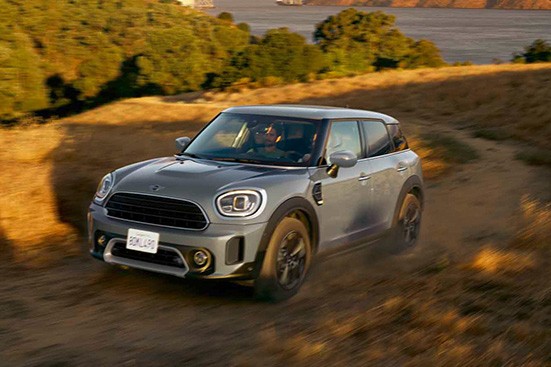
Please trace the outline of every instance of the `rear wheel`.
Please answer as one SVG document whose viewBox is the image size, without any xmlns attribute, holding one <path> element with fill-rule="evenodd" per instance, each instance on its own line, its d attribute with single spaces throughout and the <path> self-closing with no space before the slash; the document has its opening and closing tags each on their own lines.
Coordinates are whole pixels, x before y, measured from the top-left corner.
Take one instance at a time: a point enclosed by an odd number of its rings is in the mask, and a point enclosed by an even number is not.
<svg viewBox="0 0 551 367">
<path fill-rule="evenodd" d="M 401 251 L 415 246 L 418 240 L 420 231 L 422 212 L 421 204 L 418 198 L 412 194 L 406 194 L 399 213 L 397 224 L 393 231 L 392 246 L 392 250 Z"/>
<path fill-rule="evenodd" d="M 284 218 L 277 226 L 273 233 L 269 243 L 263 265 L 259 276 L 255 282 L 255 294 L 259 298 L 276 302 L 284 300 L 289 298 L 296 294 L 303 282 L 310 265 L 312 254 L 311 249 L 311 245 L 308 232 L 304 225 L 300 220 L 292 218 Z"/>
</svg>

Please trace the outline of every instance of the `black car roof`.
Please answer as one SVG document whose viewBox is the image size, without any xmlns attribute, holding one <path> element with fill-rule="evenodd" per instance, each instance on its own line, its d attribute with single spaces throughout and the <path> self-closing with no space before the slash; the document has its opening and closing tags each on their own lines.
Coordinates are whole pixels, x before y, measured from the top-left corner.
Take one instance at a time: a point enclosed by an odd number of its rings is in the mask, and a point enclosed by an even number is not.
<svg viewBox="0 0 551 367">
<path fill-rule="evenodd" d="M 318 120 L 325 119 L 341 119 L 345 118 L 356 119 L 379 119 L 388 124 L 395 124 L 399 122 L 396 119 L 384 114 L 371 111 L 336 107 L 322 106 L 294 105 L 256 105 L 252 106 L 241 106 L 228 108 L 222 112 L 235 113 L 251 114 L 275 116 L 292 117 Z"/>
</svg>

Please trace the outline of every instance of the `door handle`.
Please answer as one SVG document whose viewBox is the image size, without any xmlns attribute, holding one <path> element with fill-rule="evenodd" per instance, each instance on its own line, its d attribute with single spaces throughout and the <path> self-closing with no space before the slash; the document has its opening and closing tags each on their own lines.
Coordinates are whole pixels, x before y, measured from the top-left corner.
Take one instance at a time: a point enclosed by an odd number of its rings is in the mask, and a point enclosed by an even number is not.
<svg viewBox="0 0 551 367">
<path fill-rule="evenodd" d="M 372 176 L 362 175 L 361 175 L 358 180 L 359 181 L 365 181 L 370 179 L 371 177 Z"/>
<path fill-rule="evenodd" d="M 408 166 L 407 165 L 403 163 L 399 163 L 396 169 L 399 173 L 400 172 L 404 171 L 408 169 Z"/>
</svg>

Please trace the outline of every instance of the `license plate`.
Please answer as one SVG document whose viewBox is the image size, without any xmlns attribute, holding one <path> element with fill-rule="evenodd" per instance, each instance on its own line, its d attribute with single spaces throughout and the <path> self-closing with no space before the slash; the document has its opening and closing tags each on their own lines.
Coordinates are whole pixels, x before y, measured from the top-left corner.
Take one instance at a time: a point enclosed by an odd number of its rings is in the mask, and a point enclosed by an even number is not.
<svg viewBox="0 0 551 367">
<path fill-rule="evenodd" d="M 157 251 L 159 239 L 159 233 L 140 230 L 133 229 L 129 229 L 128 232 L 126 247 L 127 249 L 132 250 L 149 253 L 155 254 Z"/>
</svg>

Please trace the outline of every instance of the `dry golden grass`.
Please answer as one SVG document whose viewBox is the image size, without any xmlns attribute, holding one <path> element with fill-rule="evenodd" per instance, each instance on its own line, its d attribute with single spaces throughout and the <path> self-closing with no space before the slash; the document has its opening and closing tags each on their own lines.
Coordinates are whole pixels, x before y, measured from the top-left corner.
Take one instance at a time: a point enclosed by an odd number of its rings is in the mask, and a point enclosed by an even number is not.
<svg viewBox="0 0 551 367">
<path fill-rule="evenodd" d="M 418 137 L 414 136 L 409 138 L 408 141 L 410 148 L 414 150 L 418 154 L 421 159 L 424 178 L 428 180 L 432 180 L 444 174 L 450 168 L 450 164 L 441 158 L 441 157 L 435 149 L 430 147 Z"/>
<path fill-rule="evenodd" d="M 545 280 L 536 281 L 526 277 L 515 278 L 521 273 L 496 274 L 483 272 L 473 272 L 457 263 L 438 274 L 406 273 L 399 272 L 393 277 L 387 274 L 383 284 L 368 284 L 369 298 L 383 298 L 376 307 L 365 308 L 363 298 L 358 296 L 366 285 L 364 281 L 345 282 L 340 285 L 352 299 L 328 300 L 315 313 L 294 309 L 295 316 L 303 315 L 304 319 L 297 328 L 278 329 L 276 320 L 275 325 L 259 333 L 259 338 L 264 346 L 262 360 L 270 359 L 284 365 L 358 365 L 455 366 L 522 365 L 538 365 L 545 363 L 546 351 L 550 341 L 545 328 L 548 307 L 549 294 L 539 298 L 536 291 L 545 287 Z M 537 268 L 537 276 L 544 276 L 545 268 Z M 306 304 L 317 301 L 313 298 L 302 300 Z"/>
<path fill-rule="evenodd" d="M 340 103 L 347 95 L 358 90 L 367 91 L 395 88 L 420 84 L 427 84 L 432 86 L 438 83 L 458 82 L 467 81 L 472 77 L 478 78 L 494 74 L 501 74 L 519 72 L 549 70 L 551 66 L 544 64 L 522 65 L 506 64 L 508 65 L 490 65 L 444 68 L 440 69 L 421 69 L 402 71 L 388 71 L 357 76 L 323 80 L 277 87 L 256 89 L 249 90 L 245 88 L 238 92 L 207 92 L 197 96 L 209 102 L 220 103 L 232 105 L 241 105 L 265 103 L 293 103 L 314 98 L 328 98 Z M 179 97 L 168 97 L 171 102 L 180 100 L 188 102 L 189 96 L 185 94 Z M 358 103 L 367 104 L 377 101 L 365 100 Z M 457 97 L 457 93 L 468 92 L 456 90 L 453 94 Z M 452 90 L 444 90 L 447 95 Z"/>
<path fill-rule="evenodd" d="M 236 105 L 290 103 L 342 106 L 380 111 L 396 117 L 406 125 L 412 122 L 420 125 L 433 126 L 443 123 L 451 123 L 476 130 L 491 129 L 494 134 L 532 142 L 548 150 L 548 142 L 551 138 L 551 112 L 547 107 L 551 94 L 551 65 L 545 63 L 528 65 L 492 65 L 382 72 L 338 79 L 332 79 L 260 89 L 244 89 L 238 92 L 210 92 L 185 94 L 178 96 L 134 99 L 116 103 L 67 119 L 72 122 L 83 123 L 120 124 L 183 121 L 203 121 L 213 116 L 223 108 Z"/>
<path fill-rule="evenodd" d="M 52 184 L 54 167 L 55 163 L 51 156 L 53 151 L 62 143 L 63 131 L 57 123 L 45 126 L 32 126 L 5 130 L 0 133 L 0 144 L 3 148 L 0 152 L 0 161 L 2 165 L 2 170 L 0 176 L 0 183 L 2 190 L 0 197 L 0 226 L 3 238 L 0 238 L 0 245 L 6 249 L 11 250 L 3 254 L 11 254 L 16 261 L 22 257 L 26 259 L 44 255 L 43 246 L 62 247 L 66 252 L 72 253 L 70 246 L 74 246 L 76 238 L 76 231 L 71 227 L 60 220 L 56 198 L 56 193 Z"/>
<path fill-rule="evenodd" d="M 62 122 L 67 125 L 76 125 L 91 124 L 95 126 L 106 125 L 142 125 L 144 126 L 154 124 L 154 129 L 163 128 L 156 125 L 164 123 L 173 123 L 182 122 L 191 123 L 194 129 L 202 125 L 207 122 L 219 113 L 225 106 L 197 104 L 189 105 L 175 101 L 174 103 L 159 103 L 159 97 L 147 97 L 139 99 L 130 99 L 103 106 L 76 116 L 63 119 Z"/>
<path fill-rule="evenodd" d="M 528 254 L 517 251 L 507 250 L 500 250 L 490 247 L 484 249 L 477 254 L 472 265 L 475 269 L 494 274 L 496 273 L 505 272 L 518 273 L 531 268 L 535 267 L 535 260 L 532 254 Z"/>
<path fill-rule="evenodd" d="M 466 163 L 478 159 L 478 153 L 472 147 L 449 135 L 441 135 L 434 133 L 432 134 L 425 134 L 422 136 L 412 135 L 408 138 L 408 142 L 411 148 L 418 154 L 421 159 L 424 178 L 427 180 L 434 180 L 444 175 L 452 168 L 460 164 Z"/>
<path fill-rule="evenodd" d="M 429 125 L 450 122 L 475 129 L 492 129 L 496 133 L 535 143 L 541 147 L 548 149 L 548 142 L 551 138 L 551 112 L 547 106 L 551 97 L 551 66 L 546 63 L 529 65 L 492 65 L 397 71 L 391 71 L 346 78 L 316 81 L 309 83 L 224 93 L 207 92 L 200 96 L 195 95 L 155 99 L 159 102 L 165 101 L 206 102 L 222 106 L 275 103 L 292 103 L 346 106 L 384 112 L 396 117 L 404 122 L 413 121 Z"/>
<path fill-rule="evenodd" d="M 551 203 L 544 204 L 525 196 L 522 201 L 521 206 L 521 218 L 519 221 L 519 230 L 514 245 L 526 248 L 538 248 L 551 249 Z"/>
</svg>

